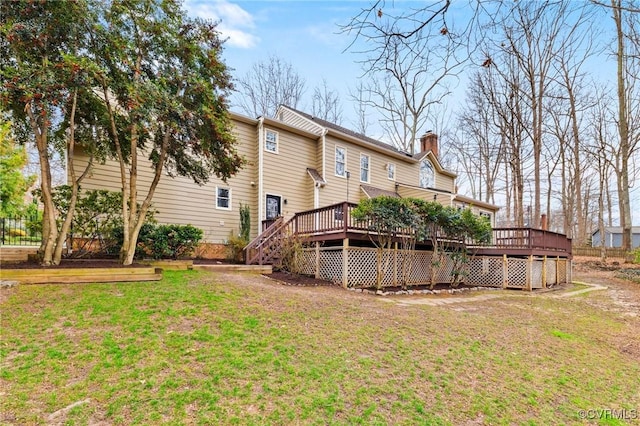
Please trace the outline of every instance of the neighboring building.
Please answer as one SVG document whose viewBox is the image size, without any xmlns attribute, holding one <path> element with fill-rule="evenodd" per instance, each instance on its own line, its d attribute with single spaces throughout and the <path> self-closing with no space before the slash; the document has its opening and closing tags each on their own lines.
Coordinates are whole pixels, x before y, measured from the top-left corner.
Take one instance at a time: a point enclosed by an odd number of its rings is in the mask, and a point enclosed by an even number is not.
<svg viewBox="0 0 640 426">
<path fill-rule="evenodd" d="M 604 236 L 604 245 L 608 248 L 622 248 L 622 227 L 605 227 Z M 640 247 L 640 227 L 632 227 L 632 248 L 636 248 Z M 592 233 L 592 247 L 600 247 L 602 239 L 599 230 Z"/>
<path fill-rule="evenodd" d="M 421 137 L 421 152 L 412 156 L 389 145 L 285 106 L 278 110 L 277 119 L 263 118 L 254 119 L 235 113 L 231 114 L 237 138 L 237 150 L 248 162 L 239 173 L 225 182 L 215 177 L 202 187 L 183 177 L 161 179 L 152 202 L 157 211 L 156 218 L 160 223 L 191 224 L 204 230 L 204 241 L 217 244 L 225 242 L 231 234 L 239 231 L 239 203 L 249 205 L 251 210 L 252 239 L 262 231 L 263 221 L 282 216 L 289 219 L 296 213 L 346 201 L 357 203 L 361 199 L 382 194 L 405 197 L 416 197 L 430 201 L 435 200 L 447 206 L 472 207 L 476 213 L 486 216 L 495 224 L 496 206 L 455 194 L 455 174 L 444 169 L 439 162 L 437 136 L 430 132 Z M 118 165 L 115 161 L 108 161 L 104 164 L 96 164 L 82 185 L 82 189 L 98 189 L 121 190 Z M 139 165 L 139 193 L 144 194 L 152 178 L 151 168 Z M 84 168 L 88 158 L 78 152 L 75 159 L 76 168 Z"/>
</svg>

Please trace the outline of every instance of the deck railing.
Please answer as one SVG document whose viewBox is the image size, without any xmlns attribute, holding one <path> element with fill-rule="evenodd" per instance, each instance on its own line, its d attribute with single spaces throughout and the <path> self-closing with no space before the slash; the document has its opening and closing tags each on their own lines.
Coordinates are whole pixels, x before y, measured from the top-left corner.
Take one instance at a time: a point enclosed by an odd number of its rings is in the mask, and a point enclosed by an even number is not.
<svg viewBox="0 0 640 426">
<path fill-rule="evenodd" d="M 318 240 L 350 238 L 355 234 L 364 234 L 375 235 L 375 228 L 370 221 L 359 221 L 353 218 L 351 214 L 358 204 L 343 202 L 328 206 L 297 213 L 286 223 L 281 217 L 270 226 L 246 248 L 248 263 L 261 262 L 277 253 L 279 244 L 276 240 L 285 236 L 294 236 Z M 520 254 L 542 252 L 546 253 L 571 254 L 571 240 L 562 234 L 548 231 L 529 228 L 495 228 L 492 232 L 492 237 L 488 243 L 480 243 L 473 241 L 465 241 L 461 238 L 438 232 L 436 238 L 440 243 L 460 245 L 465 244 L 468 249 L 489 249 L 500 250 L 506 253 L 512 250 Z M 411 230 L 397 229 L 394 236 L 399 240 L 412 234 Z M 420 242 L 425 243 L 433 242 L 432 236 L 427 236 Z"/>
<path fill-rule="evenodd" d="M 290 230 L 293 234 L 301 236 L 309 236 L 336 233 L 355 233 L 372 232 L 372 223 L 365 221 L 357 221 L 350 215 L 357 204 L 345 202 L 320 208 L 297 213 L 290 221 Z M 479 248 L 518 249 L 555 251 L 565 253 L 571 253 L 571 240 L 564 235 L 559 233 L 543 230 L 528 228 L 494 228 L 489 243 L 479 243 L 471 241 L 467 242 L 468 247 Z M 462 239 L 438 231 L 437 237 L 439 241 L 451 243 L 462 243 Z M 395 234 L 400 238 L 404 233 L 400 228 Z M 424 241 L 430 241 L 431 237 L 427 236 Z"/>
<path fill-rule="evenodd" d="M 473 248 L 519 249 L 555 251 L 565 253 L 571 253 L 571 240 L 562 234 L 549 231 L 529 228 L 493 228 L 492 237 L 490 241 L 486 243 L 481 243 L 473 242 L 467 245 Z"/>
</svg>

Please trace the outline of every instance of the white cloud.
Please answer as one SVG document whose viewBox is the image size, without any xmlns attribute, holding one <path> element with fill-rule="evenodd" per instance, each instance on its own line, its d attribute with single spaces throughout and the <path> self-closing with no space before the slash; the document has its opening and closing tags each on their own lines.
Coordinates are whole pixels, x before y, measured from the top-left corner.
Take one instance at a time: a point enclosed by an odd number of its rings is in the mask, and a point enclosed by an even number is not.
<svg viewBox="0 0 640 426">
<path fill-rule="evenodd" d="M 217 0 L 213 1 L 201 0 L 186 0 L 185 7 L 190 16 L 219 21 L 218 29 L 224 38 L 228 38 L 227 45 L 229 46 L 248 49 L 256 46 L 260 41 L 259 37 L 255 36 L 251 32 L 255 27 L 254 19 L 252 15 L 236 4 L 231 3 L 226 0 Z"/>
</svg>

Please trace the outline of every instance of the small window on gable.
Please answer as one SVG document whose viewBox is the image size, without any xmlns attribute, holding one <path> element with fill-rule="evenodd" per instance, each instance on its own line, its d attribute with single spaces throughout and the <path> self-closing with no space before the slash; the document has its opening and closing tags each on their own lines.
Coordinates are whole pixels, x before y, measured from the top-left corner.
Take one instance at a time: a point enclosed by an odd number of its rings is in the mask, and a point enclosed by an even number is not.
<svg viewBox="0 0 640 426">
<path fill-rule="evenodd" d="M 231 189 L 223 187 L 216 187 L 216 209 L 220 209 L 231 210 Z"/>
<path fill-rule="evenodd" d="M 479 216 L 487 219 L 490 221 L 491 221 L 491 213 L 483 211 L 480 211 L 479 214 Z"/>
<path fill-rule="evenodd" d="M 270 130 L 266 130 L 265 133 L 265 150 L 269 152 L 278 153 L 278 133 L 274 131 Z"/>
<path fill-rule="evenodd" d="M 388 163 L 387 165 L 388 179 L 391 180 L 395 181 L 396 177 L 395 176 L 395 164 L 393 163 Z"/>
<path fill-rule="evenodd" d="M 370 159 L 369 156 L 365 154 L 361 154 L 360 157 L 360 181 L 363 182 L 368 183 L 369 181 Z"/>
<path fill-rule="evenodd" d="M 420 163 L 419 187 L 423 188 L 435 188 L 435 175 L 433 167 L 431 163 L 426 159 Z"/>
<path fill-rule="evenodd" d="M 346 177 L 346 149 L 342 147 L 336 146 L 335 149 L 335 175 L 337 176 Z"/>
</svg>

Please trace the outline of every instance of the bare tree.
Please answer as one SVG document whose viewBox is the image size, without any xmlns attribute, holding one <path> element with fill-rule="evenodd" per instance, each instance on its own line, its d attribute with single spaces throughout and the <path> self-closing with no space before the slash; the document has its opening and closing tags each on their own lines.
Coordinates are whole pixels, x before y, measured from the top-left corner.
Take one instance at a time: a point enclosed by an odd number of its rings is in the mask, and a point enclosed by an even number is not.
<svg viewBox="0 0 640 426">
<path fill-rule="evenodd" d="M 413 155 L 418 134 L 428 122 L 431 107 L 440 103 L 450 92 L 447 81 L 461 71 L 467 55 L 458 55 L 457 49 L 461 43 L 461 37 L 454 35 L 444 18 L 450 5 L 449 1 L 438 2 L 420 9 L 387 15 L 386 10 L 394 10 L 383 1 L 379 1 L 353 18 L 349 24 L 343 27 L 344 32 L 353 34 L 364 42 L 365 48 L 355 52 L 365 58 L 360 62 L 368 79 L 364 89 L 368 92 L 365 104 L 376 109 L 381 117 L 380 124 L 386 136 L 398 148 Z"/>
<path fill-rule="evenodd" d="M 241 93 L 240 106 L 246 114 L 254 117 L 263 116 L 274 117 L 279 105 L 286 105 L 293 108 L 297 107 L 305 91 L 306 80 L 296 72 L 291 64 L 275 55 L 271 55 L 264 61 L 254 63 L 250 70 L 241 78 L 237 81 L 240 87 L 239 93 Z"/>
<path fill-rule="evenodd" d="M 502 170 L 501 164 L 504 160 L 505 150 L 505 140 L 500 134 L 499 128 L 496 124 L 496 111 L 492 107 L 490 101 L 490 94 L 491 88 L 487 87 L 483 79 L 483 73 L 475 72 L 467 92 L 466 104 L 461 113 L 458 120 L 463 139 L 454 144 L 457 160 L 462 164 L 472 188 L 472 197 L 495 204 L 495 192 L 497 179 Z"/>
<path fill-rule="evenodd" d="M 340 101 L 340 96 L 337 91 L 329 89 L 326 79 L 323 79 L 321 85 L 315 87 L 312 99 L 312 115 L 330 122 L 340 125 L 342 124 L 342 107 Z"/>
<path fill-rule="evenodd" d="M 616 29 L 617 89 L 618 106 L 617 117 L 619 141 L 618 157 L 614 169 L 617 177 L 620 217 L 620 223 L 623 232 L 622 249 L 631 250 L 631 231 L 632 227 L 630 199 L 629 162 L 638 146 L 640 135 L 640 124 L 637 116 L 640 111 L 640 101 L 636 84 L 640 78 L 639 70 L 640 66 L 640 44 L 637 39 L 637 32 L 640 25 L 636 12 L 629 12 L 626 8 L 637 9 L 636 5 L 631 1 L 625 6 L 622 0 L 611 0 L 612 11 Z"/>
<path fill-rule="evenodd" d="M 356 116 L 356 121 L 352 124 L 357 132 L 365 135 L 368 134 L 370 123 L 368 119 L 368 98 L 366 90 L 362 82 L 360 80 L 355 88 L 349 91 L 349 95 L 350 99 L 353 103 Z"/>
<path fill-rule="evenodd" d="M 592 124 L 590 131 L 592 141 L 587 148 L 587 154 L 589 159 L 597 164 L 599 189 L 598 193 L 597 222 L 597 226 L 601 237 L 600 244 L 600 256 L 602 261 L 606 261 L 605 228 L 605 205 L 609 203 L 609 222 L 611 219 L 610 202 L 608 186 L 609 176 L 611 169 L 611 164 L 608 160 L 610 141 L 614 139 L 614 132 L 611 125 L 611 118 L 616 114 L 608 107 L 613 103 L 613 99 L 604 91 L 596 96 L 597 102 L 590 112 L 590 121 Z"/>
</svg>

